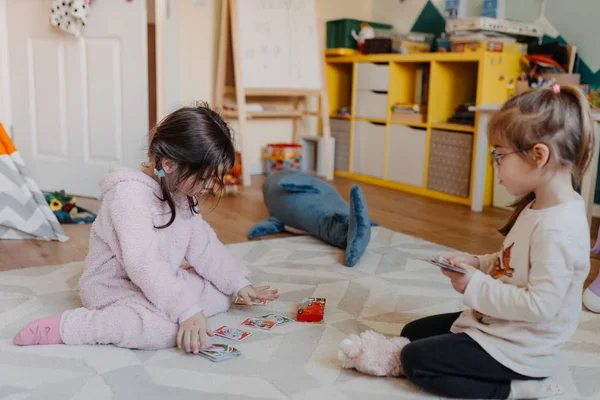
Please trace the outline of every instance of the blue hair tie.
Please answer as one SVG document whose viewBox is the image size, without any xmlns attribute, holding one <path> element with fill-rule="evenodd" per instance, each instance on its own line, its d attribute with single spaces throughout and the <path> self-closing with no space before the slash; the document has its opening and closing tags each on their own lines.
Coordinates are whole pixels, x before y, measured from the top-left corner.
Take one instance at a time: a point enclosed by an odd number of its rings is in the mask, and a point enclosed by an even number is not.
<svg viewBox="0 0 600 400">
<path fill-rule="evenodd" d="M 163 169 L 157 170 L 155 167 L 154 172 L 154 174 L 158 176 L 160 178 L 164 178 L 165 176 L 165 171 Z"/>
</svg>

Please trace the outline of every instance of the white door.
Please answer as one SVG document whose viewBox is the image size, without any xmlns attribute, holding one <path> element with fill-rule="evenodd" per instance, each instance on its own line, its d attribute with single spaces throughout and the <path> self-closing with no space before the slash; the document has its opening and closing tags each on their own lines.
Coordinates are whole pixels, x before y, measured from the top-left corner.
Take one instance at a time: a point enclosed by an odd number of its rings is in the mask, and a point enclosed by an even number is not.
<svg viewBox="0 0 600 400">
<path fill-rule="evenodd" d="M 64 190 L 69 193 L 84 196 L 97 196 L 99 192 L 99 181 L 113 163 L 136 168 L 143 159 L 147 144 L 148 122 L 148 92 L 146 0 L 96 0 L 92 2 L 87 26 L 83 28 L 81 38 L 76 38 L 55 28 L 50 24 L 51 0 L 7 0 L 10 88 L 14 142 L 40 188 L 45 191 Z"/>
<path fill-rule="evenodd" d="M 156 52 L 157 119 L 159 121 L 167 115 L 181 106 L 180 97 L 179 72 L 179 14 L 177 1 L 171 0 L 148 0 L 148 7 L 155 6 Z"/>
</svg>

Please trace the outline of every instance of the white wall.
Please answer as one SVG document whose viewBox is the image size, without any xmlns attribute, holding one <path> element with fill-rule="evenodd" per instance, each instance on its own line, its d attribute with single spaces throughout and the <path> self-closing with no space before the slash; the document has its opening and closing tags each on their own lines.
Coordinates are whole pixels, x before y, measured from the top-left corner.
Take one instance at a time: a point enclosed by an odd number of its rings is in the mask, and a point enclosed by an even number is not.
<svg viewBox="0 0 600 400">
<path fill-rule="evenodd" d="M 372 0 L 372 16 L 374 20 L 392 24 L 400 32 L 408 32 L 413 25 L 421 11 L 427 2 L 427 0 L 405 0 L 401 1 L 381 0 Z M 508 0 L 506 8 L 507 18 L 516 20 L 532 22 L 540 15 L 542 0 Z M 467 0 L 467 17 L 480 16 L 483 8 L 483 0 Z M 432 0 L 433 4 L 439 9 L 442 14 L 444 12 L 445 0 Z M 558 2 L 565 0 L 555 0 Z M 592 2 L 597 0 L 588 0 Z"/>
<path fill-rule="evenodd" d="M 176 0 L 159 0 L 157 3 L 166 7 L 168 11 L 164 12 L 165 20 L 156 25 L 157 35 L 157 46 L 158 44 L 158 34 L 162 34 L 164 50 L 163 59 L 157 61 L 157 74 L 162 71 L 164 81 L 163 106 L 163 115 L 157 115 L 158 121 L 166 115 L 180 107 L 181 103 L 181 88 L 185 86 L 180 78 L 181 74 L 180 44 L 182 40 L 180 32 L 180 7 L 183 3 Z M 158 69 L 158 62 L 162 62 L 162 70 Z"/>
<path fill-rule="evenodd" d="M 392 25 L 396 31 L 404 33 L 410 31 L 411 28 L 427 2 L 427 0 L 405 0 L 402 2 L 397 1 L 373 0 L 372 3 L 372 13 L 373 21 L 387 23 Z"/>
<path fill-rule="evenodd" d="M 5 29 L 3 28 L 7 26 L 6 15 L 6 0 L 0 0 L 0 28 L 0 53 L 0 121 L 8 131 L 9 135 L 11 135 L 10 126 L 12 122 L 11 119 L 11 113 L 9 101 L 4 99 L 8 99 L 10 94 L 9 89 L 8 56 L 7 50 L 8 46 Z"/>
<path fill-rule="evenodd" d="M 600 13 L 600 0 L 573 0 L 568 2 L 569 7 L 565 7 L 566 0 L 547 0 L 545 10 L 545 22 L 539 19 L 542 13 L 543 0 L 507 0 L 506 7 L 506 18 L 526 22 L 537 22 L 550 29 L 546 33 L 552 36 L 554 29 L 564 37 L 568 42 L 577 46 L 577 50 L 583 59 L 593 71 L 600 69 L 600 55 L 596 38 L 598 34 L 597 23 L 597 17 Z M 373 20 L 390 23 L 400 32 L 409 31 L 428 0 L 405 0 L 401 1 L 383 0 L 371 0 Z M 477 16 L 481 15 L 483 0 L 467 0 L 467 16 Z M 443 12 L 444 0 L 433 0 L 434 4 Z"/>
<path fill-rule="evenodd" d="M 372 20 L 372 12 L 373 4 L 381 1 L 388 2 L 394 2 L 394 0 L 321 0 L 321 8 L 324 20 L 331 20 L 347 18 L 363 20 Z"/>
<path fill-rule="evenodd" d="M 179 52 L 180 100 L 183 105 L 200 100 L 205 100 L 212 103 L 216 76 L 218 44 L 219 39 L 221 0 L 206 0 L 203 6 L 193 4 L 191 0 L 173 0 L 178 2 L 179 34 Z M 292 122 L 284 120 L 249 121 L 247 133 L 250 153 L 250 161 L 245 163 L 252 173 L 260 173 L 262 166 L 262 149 L 266 143 L 292 141 Z M 323 19 L 327 20 L 344 18 L 371 19 L 371 3 L 378 0 L 322 0 Z M 237 130 L 236 124 L 232 122 L 233 129 Z"/>
</svg>

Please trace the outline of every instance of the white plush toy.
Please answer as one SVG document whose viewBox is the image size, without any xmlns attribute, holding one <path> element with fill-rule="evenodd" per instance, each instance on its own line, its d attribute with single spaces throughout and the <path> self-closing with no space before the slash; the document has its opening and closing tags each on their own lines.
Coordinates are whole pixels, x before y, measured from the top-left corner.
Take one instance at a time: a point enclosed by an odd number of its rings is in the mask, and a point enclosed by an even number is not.
<svg viewBox="0 0 600 400">
<path fill-rule="evenodd" d="M 86 25 L 91 5 L 91 0 L 53 0 L 51 8 L 51 16 L 50 20 L 52 25 L 60 29 L 77 37 L 80 37 L 82 27 Z"/>
<path fill-rule="evenodd" d="M 343 368 L 355 369 L 360 372 L 370 375 L 379 376 L 400 376 L 404 375 L 400 360 L 400 354 L 403 347 L 409 343 L 409 339 L 402 337 L 395 337 L 389 338 L 372 330 L 368 330 L 359 335 L 352 334 L 345 338 L 341 343 L 338 356 L 342 363 Z"/>
</svg>

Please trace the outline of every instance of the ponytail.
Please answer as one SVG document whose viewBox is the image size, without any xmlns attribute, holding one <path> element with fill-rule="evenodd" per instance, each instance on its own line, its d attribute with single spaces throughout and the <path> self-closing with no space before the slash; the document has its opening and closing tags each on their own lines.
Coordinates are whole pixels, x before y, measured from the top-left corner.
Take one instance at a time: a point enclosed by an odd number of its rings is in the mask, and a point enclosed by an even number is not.
<svg viewBox="0 0 600 400">
<path fill-rule="evenodd" d="M 498 231 L 504 236 L 507 236 L 510 231 L 521 213 L 526 207 L 536 199 L 535 193 L 531 192 L 509 205 L 513 208 L 513 212 L 507 223 Z"/>
<path fill-rule="evenodd" d="M 593 130 L 593 122 L 591 117 L 589 103 L 587 99 L 578 88 L 571 86 L 564 86 L 561 91 L 561 93 L 565 93 L 574 102 L 578 109 L 581 123 L 581 140 L 579 148 L 579 153 L 573 169 L 573 177 L 578 187 L 580 184 L 585 171 L 589 168 L 591 162 L 595 143 L 595 138 Z"/>
<path fill-rule="evenodd" d="M 157 227 L 159 226 L 153 226 L 157 229 L 163 229 L 169 227 L 174 221 L 176 217 L 176 208 L 170 191 L 167 184 L 165 177 L 158 177 L 160 184 L 161 190 L 164 197 L 159 199 L 162 201 L 166 201 L 169 207 L 171 212 L 171 216 L 169 222 L 163 226 Z M 155 170 L 162 170 L 161 160 L 160 158 L 157 158 L 155 165 Z"/>
</svg>

